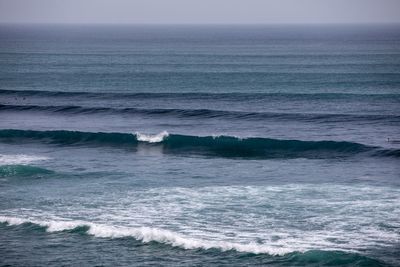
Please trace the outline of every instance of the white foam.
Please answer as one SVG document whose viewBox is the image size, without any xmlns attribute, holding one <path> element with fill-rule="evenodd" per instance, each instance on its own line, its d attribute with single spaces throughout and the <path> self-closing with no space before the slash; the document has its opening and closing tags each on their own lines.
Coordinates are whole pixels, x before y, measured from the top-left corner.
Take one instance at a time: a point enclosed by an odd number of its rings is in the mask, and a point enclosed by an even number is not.
<svg viewBox="0 0 400 267">
<path fill-rule="evenodd" d="M 0 222 L 9 224 L 10 225 L 18 225 L 26 223 L 31 223 L 36 224 L 43 227 L 46 227 L 48 232 L 54 232 L 68 230 L 73 229 L 79 226 L 84 225 L 86 225 L 82 222 L 78 221 L 42 221 L 31 219 L 26 219 L 14 217 L 4 216 L 0 216 Z"/>
<path fill-rule="evenodd" d="M 29 164 L 33 162 L 48 160 L 49 158 L 41 156 L 33 155 L 18 154 L 14 155 L 10 155 L 0 154 L 0 165 L 20 164 Z"/>
<path fill-rule="evenodd" d="M 135 133 L 136 136 L 138 141 L 141 141 L 151 143 L 155 143 L 162 142 L 165 138 L 169 136 L 169 134 L 167 131 L 163 131 L 163 132 L 153 135 L 147 134 L 142 134 L 138 132 Z"/>
<path fill-rule="evenodd" d="M 96 225 L 92 225 L 87 233 L 99 237 L 107 237 L 112 238 L 125 237 L 129 236 L 146 243 L 153 241 L 170 245 L 175 247 L 179 247 L 185 249 L 218 249 L 222 251 L 234 250 L 240 252 L 253 253 L 258 254 L 283 255 L 294 251 L 287 248 L 277 247 L 266 245 L 262 245 L 254 243 L 237 243 L 225 241 L 205 240 L 204 239 L 192 238 L 167 230 L 146 227 L 130 228 L 122 228 Z"/>
<path fill-rule="evenodd" d="M 210 136 L 214 139 L 217 139 L 223 137 L 230 137 L 238 139 L 239 141 L 243 141 L 241 140 L 246 139 L 245 137 L 237 136 L 238 135 L 226 134 L 213 134 Z"/>
<path fill-rule="evenodd" d="M 79 199 L 79 206 L 69 202 L 67 207 L 63 205 L 40 209 L 14 209 L 1 211 L 0 215 L 11 217 L 0 217 L 0 221 L 8 221 L 12 224 L 19 224 L 28 221 L 20 218 L 28 218 L 30 222 L 47 227 L 47 231 L 60 231 L 84 225 L 88 227 L 87 234 L 99 237 L 114 238 L 130 236 L 144 243 L 154 241 L 186 249 L 206 249 L 233 250 L 244 252 L 278 255 L 296 251 L 321 250 L 335 250 L 362 253 L 371 248 L 380 248 L 397 245 L 399 241 L 399 234 L 400 194 L 400 188 L 367 185 L 301 184 L 286 184 L 269 186 L 214 186 L 193 188 L 185 187 L 170 187 L 133 190 L 104 199 L 100 208 L 90 209 L 94 200 L 91 196 Z M 299 209 L 301 213 L 294 212 L 294 207 Z M 82 222 L 72 218 L 82 218 Z"/>
<path fill-rule="evenodd" d="M 0 216 L 0 222 L 4 223 L 8 223 L 10 225 L 18 225 L 28 222 L 27 220 L 19 218 L 14 217 L 10 217 Z"/>
<path fill-rule="evenodd" d="M 47 228 L 46 231 L 50 232 L 54 232 L 74 229 L 79 226 L 89 226 L 88 234 L 98 237 L 105 238 L 111 238 L 132 237 L 144 243 L 152 242 L 152 241 L 186 249 L 218 249 L 222 251 L 234 250 L 240 252 L 259 254 L 282 255 L 295 251 L 290 249 L 276 246 L 264 245 L 253 243 L 237 243 L 225 241 L 205 240 L 187 237 L 178 233 L 162 229 L 146 227 L 119 227 L 90 223 L 91 222 L 75 221 L 40 221 L 28 219 L 24 219 L 13 217 L 0 216 L 0 222 L 7 223 L 10 225 L 19 225 L 25 223 L 33 223 Z"/>
</svg>

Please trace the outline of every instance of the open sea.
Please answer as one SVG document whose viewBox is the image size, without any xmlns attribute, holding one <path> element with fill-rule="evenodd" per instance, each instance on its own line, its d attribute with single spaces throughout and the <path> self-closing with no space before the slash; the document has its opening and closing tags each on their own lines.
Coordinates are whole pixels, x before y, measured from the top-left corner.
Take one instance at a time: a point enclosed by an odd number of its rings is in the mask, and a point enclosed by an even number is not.
<svg viewBox="0 0 400 267">
<path fill-rule="evenodd" d="M 400 266 L 400 25 L 199 26 L 113 25 L 4 25 L 0 26 L 0 266 L 385 266 Z"/>
</svg>

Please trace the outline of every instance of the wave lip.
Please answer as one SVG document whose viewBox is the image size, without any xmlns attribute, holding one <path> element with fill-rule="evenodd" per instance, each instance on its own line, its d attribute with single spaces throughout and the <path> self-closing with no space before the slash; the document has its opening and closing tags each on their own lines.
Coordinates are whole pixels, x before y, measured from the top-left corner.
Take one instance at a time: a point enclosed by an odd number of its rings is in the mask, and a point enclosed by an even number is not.
<svg viewBox="0 0 400 267">
<path fill-rule="evenodd" d="M 46 228 L 46 231 L 51 232 L 72 231 L 75 229 L 86 229 L 85 233 L 102 238 L 116 238 L 131 237 L 144 243 L 155 242 L 169 245 L 174 247 L 178 247 L 184 249 L 202 249 L 206 250 L 213 249 L 217 249 L 223 251 L 228 251 L 233 250 L 239 252 L 258 254 L 283 255 L 296 251 L 286 248 L 269 245 L 262 245 L 254 243 L 239 243 L 224 241 L 206 240 L 188 237 L 172 231 L 162 229 L 147 227 L 120 227 L 104 225 L 81 221 L 41 221 L 4 216 L 0 216 L 0 222 L 10 225 L 20 225 L 28 223 L 34 224 Z"/>
<path fill-rule="evenodd" d="M 214 156 L 233 158 L 254 159 L 283 158 L 329 158 L 350 156 L 363 153 L 368 156 L 385 157 L 397 157 L 400 155 L 399 150 L 393 149 L 383 149 L 378 147 L 374 147 L 352 142 L 340 141 L 309 141 L 276 139 L 256 137 L 245 138 L 241 138 L 230 136 L 195 136 L 171 134 L 164 132 L 154 135 L 124 133 L 88 132 L 58 130 L 52 131 L 16 130 L 11 129 L 7 130 L 0 130 L 0 140 L 7 142 L 20 142 L 21 139 L 38 141 L 52 144 L 73 145 L 80 145 L 115 146 L 125 148 L 131 148 L 142 149 L 144 146 L 138 146 L 139 142 L 151 146 L 157 146 L 161 147 L 163 153 Z"/>
</svg>

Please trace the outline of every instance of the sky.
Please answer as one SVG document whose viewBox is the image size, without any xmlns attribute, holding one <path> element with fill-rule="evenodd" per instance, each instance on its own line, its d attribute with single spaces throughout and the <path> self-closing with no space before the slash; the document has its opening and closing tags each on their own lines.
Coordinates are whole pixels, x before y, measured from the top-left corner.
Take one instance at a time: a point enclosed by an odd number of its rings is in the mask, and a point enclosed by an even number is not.
<svg viewBox="0 0 400 267">
<path fill-rule="evenodd" d="M 0 23 L 121 23 L 154 24 L 285 24 L 300 23 L 304 24 L 313 23 L 400 23 L 400 0 L 0 0 Z"/>
</svg>

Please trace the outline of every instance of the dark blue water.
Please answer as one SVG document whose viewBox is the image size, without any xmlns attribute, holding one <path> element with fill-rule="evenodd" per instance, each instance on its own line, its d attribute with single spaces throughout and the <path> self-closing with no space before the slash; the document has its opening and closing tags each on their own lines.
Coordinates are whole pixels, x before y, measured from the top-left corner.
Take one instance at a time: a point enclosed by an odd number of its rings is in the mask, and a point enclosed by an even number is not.
<svg viewBox="0 0 400 267">
<path fill-rule="evenodd" d="M 398 266 L 400 262 L 400 25 L 328 26 L 98 26 L 1 25 L 0 30 L 0 264 L 18 266 L 59 265 L 153 266 L 243 266 L 262 265 L 283 266 Z"/>
</svg>

